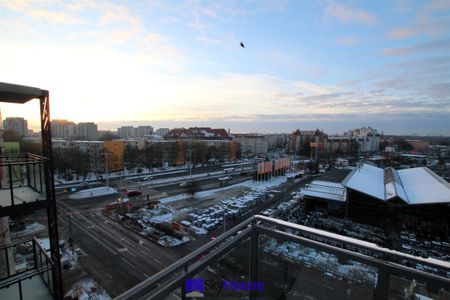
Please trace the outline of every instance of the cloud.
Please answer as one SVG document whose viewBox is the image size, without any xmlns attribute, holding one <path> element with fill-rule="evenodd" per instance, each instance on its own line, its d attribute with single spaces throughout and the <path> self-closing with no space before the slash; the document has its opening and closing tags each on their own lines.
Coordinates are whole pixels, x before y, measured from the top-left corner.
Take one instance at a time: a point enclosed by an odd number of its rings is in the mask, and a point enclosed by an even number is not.
<svg viewBox="0 0 450 300">
<path fill-rule="evenodd" d="M 18 11 L 22 11 L 27 10 L 31 2 L 26 0 L 17 0 L 15 1 L 2 1 L 0 2 L 0 6 L 2 6 L 8 9 Z"/>
<path fill-rule="evenodd" d="M 419 32 L 417 29 L 413 28 L 404 27 L 402 28 L 396 28 L 392 30 L 388 33 L 388 37 L 392 39 L 406 39 L 411 37 L 415 35 Z"/>
<path fill-rule="evenodd" d="M 435 41 L 427 43 L 419 44 L 408 47 L 390 48 L 383 49 L 381 52 L 383 55 L 392 56 L 397 56 L 414 54 L 419 53 L 426 53 L 442 51 L 450 51 L 450 40 L 442 40 L 440 41 Z"/>
<path fill-rule="evenodd" d="M 70 25 L 82 23 L 82 20 L 78 18 L 62 12 L 51 11 L 42 9 L 34 9 L 30 11 L 27 14 L 33 17 L 41 20 L 47 22 L 55 24 L 61 24 Z"/>
<path fill-rule="evenodd" d="M 259 9 L 263 11 L 268 11 L 272 12 L 276 11 L 280 12 L 285 10 L 286 8 L 286 2 L 281 0 L 263 0 L 265 1 L 263 1 L 261 0 L 256 2 L 259 4 Z"/>
<path fill-rule="evenodd" d="M 435 1 L 430 1 L 425 5 L 424 10 L 426 12 L 441 12 L 450 10 L 450 2 L 446 0 L 433 0 Z"/>
<path fill-rule="evenodd" d="M 187 25 L 192 28 L 199 30 L 201 29 L 205 29 L 207 26 L 207 25 L 198 21 L 190 21 L 192 22 L 188 22 Z"/>
<path fill-rule="evenodd" d="M 216 39 L 211 38 L 204 36 L 199 36 L 201 37 L 197 37 L 197 41 L 198 40 L 203 43 L 209 45 L 222 45 L 223 43 L 223 41 Z"/>
<path fill-rule="evenodd" d="M 414 36 L 425 35 L 429 37 L 435 38 L 444 36 L 448 34 L 450 26 L 450 17 L 445 12 L 450 10 L 450 1 L 435 1 L 423 2 L 426 3 L 417 9 L 417 15 L 414 20 L 405 26 L 394 28 L 388 32 L 388 38 L 393 39 L 406 39 Z"/>
<path fill-rule="evenodd" d="M 122 22 L 123 23 L 129 24 L 135 27 L 141 27 L 141 20 L 134 14 L 136 13 L 131 13 L 127 7 L 122 6 L 109 3 L 103 3 L 101 4 L 95 3 L 97 10 L 101 13 L 100 18 L 100 24 L 105 25 Z"/>
<path fill-rule="evenodd" d="M 166 42 L 168 40 L 165 37 L 159 34 L 155 33 L 148 33 L 144 38 L 146 42 L 153 43 L 157 43 L 157 44 Z"/>
<path fill-rule="evenodd" d="M 450 68 L 450 57 L 446 56 L 438 57 L 424 58 L 406 61 L 399 63 L 385 65 L 372 79 L 366 82 L 379 88 L 385 89 L 385 93 L 389 92 L 398 95 L 407 95 L 415 101 L 423 101 L 421 106 L 427 105 L 431 108 L 434 104 L 439 102 L 442 109 L 448 109 L 450 104 L 450 96 L 448 92 L 449 88 Z M 440 107 L 435 107 L 437 111 Z"/>
<path fill-rule="evenodd" d="M 52 94 L 52 112 L 55 117 L 71 119 L 75 121 L 137 119 L 159 122 L 177 120 L 186 125 L 191 123 L 228 124 L 228 116 L 237 127 L 245 123 L 261 128 L 274 128 L 288 130 L 306 122 L 311 126 L 323 128 L 321 124 L 343 123 L 357 120 L 363 125 L 379 116 L 397 117 L 410 113 L 416 117 L 450 112 L 449 99 L 450 58 L 444 57 L 435 61 L 404 61 L 399 64 L 385 66 L 381 75 L 375 78 L 345 78 L 346 72 L 332 74 L 324 80 L 306 80 L 316 59 L 324 58 L 324 52 L 317 55 L 305 56 L 302 49 L 291 49 L 283 44 L 278 49 L 267 49 L 280 46 L 269 42 L 263 47 L 249 40 L 250 55 L 254 55 L 248 65 L 228 66 L 225 61 L 214 61 L 214 67 L 207 65 L 208 57 L 197 57 L 202 50 L 209 49 L 200 44 L 218 45 L 222 48 L 239 48 L 239 41 L 229 31 L 239 25 L 233 17 L 237 14 L 221 8 L 234 6 L 218 2 L 200 2 L 197 19 L 186 3 L 174 14 L 171 5 L 167 8 L 173 22 L 170 36 L 163 34 L 167 27 L 158 20 L 143 20 L 140 8 L 124 7 L 104 2 L 57 2 L 48 6 L 33 2 L 17 5 L 8 17 L 35 23 L 37 19 L 27 18 L 25 13 L 40 9 L 46 12 L 38 18 L 46 17 L 46 13 L 57 12 L 58 30 L 48 24 L 32 27 L 36 34 L 51 40 L 51 44 L 36 43 L 28 39 L 26 43 L 15 45 L 23 40 L 16 34 L 17 28 L 0 44 L 0 75 L 13 82 L 48 88 Z M 362 10 L 337 4 L 327 16 L 339 23 L 376 24 L 376 17 Z M 433 44 L 438 40 L 431 43 L 415 45 L 409 47 L 385 49 L 384 55 L 404 55 L 434 52 L 448 49 L 448 45 Z M 358 45 L 358 31 L 353 31 L 338 37 L 336 43 L 343 45 Z M 342 66 L 330 65 L 332 58 L 323 60 L 316 70 L 317 75 L 323 75 L 324 69 L 332 71 Z M 236 4 L 236 12 L 250 17 L 238 22 L 248 22 L 255 12 L 243 9 L 241 4 Z M 186 23 L 193 23 L 199 31 L 187 30 L 187 36 L 175 36 L 176 32 L 186 32 Z M 178 43 L 187 47 L 187 53 L 172 45 L 175 38 Z M 65 16 L 81 19 L 81 23 L 66 21 Z M 429 28 L 440 25 L 428 18 Z M 10 20 L 0 20 L 2 28 L 10 24 Z M 333 80 L 359 79 L 338 84 Z M 219 70 L 235 70 L 235 73 L 219 73 Z M 187 41 L 196 42 L 194 52 Z M 59 33 L 72 33 L 70 40 Z M 396 37 L 408 34 L 398 30 Z M 363 63 L 358 69 L 364 72 L 366 67 Z M 312 51 L 323 50 L 311 45 Z M 402 28 L 415 28 L 406 23 Z M 389 58 L 378 57 L 383 60 L 393 60 Z M 127 103 L 119 106 L 111 103 Z M 52 39 L 56 33 L 59 40 Z"/>
<path fill-rule="evenodd" d="M 136 30 L 130 29 L 113 29 L 113 30 L 106 32 L 106 34 L 100 37 L 99 36 L 99 40 L 107 43 L 114 44 L 123 44 L 130 40 L 131 39 L 137 36 L 138 32 Z"/>
<path fill-rule="evenodd" d="M 47 3 L 43 1 L 0 1 L 0 6 L 3 6 L 4 8 L 18 12 L 47 23 L 58 25 L 72 25 L 82 23 L 82 19 L 78 17 L 74 14 L 70 12 L 63 9 L 45 9 L 39 5 Z"/>
<path fill-rule="evenodd" d="M 299 57 L 295 55 L 288 54 L 287 52 L 269 47 L 267 49 L 263 49 L 260 54 L 260 59 L 269 65 L 277 67 L 282 66 L 285 68 L 291 69 L 293 68 L 298 69 L 301 65 Z M 239 45 L 238 41 L 234 41 L 235 45 Z"/>
<path fill-rule="evenodd" d="M 410 27 L 400 27 L 392 29 L 388 34 L 388 38 L 397 40 L 406 39 L 416 36 L 423 35 L 434 38 L 439 37 L 445 36 L 449 32 L 450 24 L 450 16 L 427 15 L 423 15 L 416 19 Z"/>
<path fill-rule="evenodd" d="M 13 20 L 0 20 L 0 26 L 7 28 L 8 28 L 9 31 L 15 31 L 22 35 L 26 35 L 32 33 L 36 33 L 36 30 L 31 26 L 30 26 L 25 22 L 21 20 L 15 19 Z"/>
<path fill-rule="evenodd" d="M 340 22 L 345 24 L 350 23 L 358 23 L 366 25 L 373 25 L 376 21 L 376 16 L 362 9 L 350 7 L 346 6 L 342 4 L 333 3 L 326 6 L 324 14 L 326 18 L 336 20 Z"/>
<path fill-rule="evenodd" d="M 351 37 L 345 37 L 337 39 L 336 43 L 339 45 L 348 46 L 353 46 L 357 44 L 358 42 L 358 38 L 353 36 Z"/>
<path fill-rule="evenodd" d="M 289 133 L 298 127 L 302 130 L 314 130 L 318 128 L 323 130 L 329 134 L 336 134 L 342 133 L 350 129 L 365 126 L 371 126 L 387 134 L 411 134 L 434 135 L 442 134 L 446 135 L 450 135 L 450 113 L 446 112 L 442 113 L 430 113 L 426 112 L 410 113 L 374 113 L 368 112 L 365 114 L 335 114 L 331 115 L 309 114 L 268 114 L 240 115 L 228 115 L 224 117 L 215 119 L 191 120 L 180 120 L 175 122 L 172 120 L 151 121 L 152 126 L 159 127 L 206 126 L 230 128 L 232 133 L 252 132 L 269 133 Z M 114 125 L 108 124 L 110 129 L 115 129 L 123 124 L 117 121 Z M 132 122 L 131 125 L 137 125 Z M 103 123 L 98 126 L 102 127 Z"/>
</svg>

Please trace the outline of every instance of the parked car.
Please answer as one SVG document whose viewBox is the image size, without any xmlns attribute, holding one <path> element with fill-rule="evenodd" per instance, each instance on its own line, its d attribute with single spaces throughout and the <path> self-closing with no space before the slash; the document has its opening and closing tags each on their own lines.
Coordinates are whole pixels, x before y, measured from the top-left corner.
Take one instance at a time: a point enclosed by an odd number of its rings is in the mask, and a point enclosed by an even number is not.
<svg viewBox="0 0 450 300">
<path fill-rule="evenodd" d="M 138 196 L 142 195 L 142 192 L 140 191 L 134 190 L 130 190 L 132 191 L 128 191 L 126 194 L 127 197 L 131 197 Z"/>
</svg>

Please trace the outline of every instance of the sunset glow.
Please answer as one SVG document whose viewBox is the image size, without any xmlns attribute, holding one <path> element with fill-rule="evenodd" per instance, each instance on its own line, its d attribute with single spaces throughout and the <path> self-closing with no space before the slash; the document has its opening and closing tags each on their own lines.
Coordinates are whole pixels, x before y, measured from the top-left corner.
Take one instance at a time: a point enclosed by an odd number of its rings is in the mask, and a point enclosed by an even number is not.
<svg viewBox="0 0 450 300">
<path fill-rule="evenodd" d="M 0 1 L 0 81 L 28 85 L 50 90 L 53 118 L 97 122 L 101 128 L 114 129 L 125 121 L 138 121 L 171 127 L 204 124 L 242 130 L 285 131 L 298 127 L 343 131 L 354 126 L 369 125 L 394 133 L 421 133 L 450 134 L 450 56 L 450 6 L 448 1 L 397 1 L 393 6 L 390 1 L 333 3 L 324 1 L 304 2 L 264 1 L 248 2 L 186 1 L 179 2 L 153 1 L 121 2 L 17 1 Z M 36 116 L 23 107 L 1 105 L 3 116 L 22 116 L 30 120 L 32 127 Z M 246 44 L 246 50 L 239 46 L 241 40 Z"/>
</svg>

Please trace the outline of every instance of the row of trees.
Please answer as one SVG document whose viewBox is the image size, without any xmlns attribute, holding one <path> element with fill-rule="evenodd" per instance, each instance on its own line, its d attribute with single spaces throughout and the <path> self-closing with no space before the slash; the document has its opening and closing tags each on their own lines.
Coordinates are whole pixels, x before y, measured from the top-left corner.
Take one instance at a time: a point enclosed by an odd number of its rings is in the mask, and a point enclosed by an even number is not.
<svg viewBox="0 0 450 300">
<path fill-rule="evenodd" d="M 170 165 L 183 164 L 191 161 L 195 164 L 208 164 L 214 161 L 222 161 L 230 158 L 230 154 L 231 150 L 229 144 L 224 144 L 223 147 L 209 146 L 205 143 L 201 142 L 185 143 L 174 142 L 172 143 L 148 143 L 144 149 L 139 149 L 135 147 L 126 146 L 124 150 L 124 161 L 126 169 L 133 169 L 137 167 L 144 167 L 148 168 L 161 167 L 166 163 Z"/>
<path fill-rule="evenodd" d="M 66 149 L 53 149 L 53 158 L 55 171 L 57 172 L 59 178 L 63 178 L 70 179 L 74 174 L 79 181 L 80 176 L 85 177 L 88 172 L 93 172 L 93 167 L 91 164 L 91 158 L 97 159 L 99 164 L 102 158 L 85 151 L 82 151 L 76 148 L 70 148 Z"/>
</svg>

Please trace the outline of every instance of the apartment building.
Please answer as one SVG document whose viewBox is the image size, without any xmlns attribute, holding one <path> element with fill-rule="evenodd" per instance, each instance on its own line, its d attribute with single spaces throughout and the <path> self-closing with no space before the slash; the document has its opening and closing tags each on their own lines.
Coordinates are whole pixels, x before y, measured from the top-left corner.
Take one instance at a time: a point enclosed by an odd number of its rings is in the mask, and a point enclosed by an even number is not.
<svg viewBox="0 0 450 300">
<path fill-rule="evenodd" d="M 268 153 L 268 142 L 265 135 L 253 134 L 234 134 L 234 140 L 239 143 L 240 151 L 243 157 L 265 156 Z"/>
<path fill-rule="evenodd" d="M 51 128 L 52 136 L 53 138 L 68 139 L 73 139 L 77 130 L 77 125 L 73 122 L 66 120 L 65 120 L 56 119 L 51 121 Z"/>
<path fill-rule="evenodd" d="M 16 132 L 22 137 L 27 136 L 28 134 L 28 124 L 27 120 L 21 117 L 7 117 L 3 122 L 3 128 L 6 130 L 12 130 Z"/>
<path fill-rule="evenodd" d="M 93 141 L 97 140 L 98 138 L 98 131 L 97 124 L 96 124 L 92 122 L 82 122 L 77 124 L 75 135 L 76 139 L 80 140 Z"/>
</svg>

